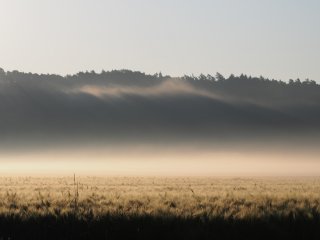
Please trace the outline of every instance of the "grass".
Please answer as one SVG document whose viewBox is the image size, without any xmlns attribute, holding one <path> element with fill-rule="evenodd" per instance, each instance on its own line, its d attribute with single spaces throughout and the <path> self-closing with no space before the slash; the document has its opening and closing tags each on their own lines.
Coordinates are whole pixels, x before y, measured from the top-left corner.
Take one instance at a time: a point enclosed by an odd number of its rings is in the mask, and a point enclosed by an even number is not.
<svg viewBox="0 0 320 240">
<path fill-rule="evenodd" d="M 101 178 L 94 177 L 68 178 L 44 178 L 20 177 L 4 178 L 0 179 L 0 239 L 152 239 L 287 239 L 320 239 L 320 178 L 240 178 L 236 179 L 224 178 Z"/>
</svg>

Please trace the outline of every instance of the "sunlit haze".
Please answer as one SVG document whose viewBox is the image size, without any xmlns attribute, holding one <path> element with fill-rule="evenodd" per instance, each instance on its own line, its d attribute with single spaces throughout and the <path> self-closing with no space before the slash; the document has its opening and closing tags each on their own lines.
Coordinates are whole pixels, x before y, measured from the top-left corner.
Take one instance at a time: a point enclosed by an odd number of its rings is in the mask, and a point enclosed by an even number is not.
<svg viewBox="0 0 320 240">
<path fill-rule="evenodd" d="M 319 151 L 313 149 L 307 148 L 302 149 L 297 146 L 282 146 L 282 148 L 249 146 L 238 148 L 233 146 L 216 148 L 207 146 L 203 147 L 197 146 L 171 146 L 173 147 L 163 146 L 137 145 L 135 146 L 124 146 L 99 148 L 93 147 L 87 147 L 64 150 L 60 149 L 42 150 L 2 154 L 0 174 L 4 176 L 71 176 L 75 174 L 82 176 L 152 176 L 173 177 L 182 176 L 213 177 L 230 176 L 234 177 L 275 176 L 320 176 L 320 162 L 318 161 Z"/>
</svg>

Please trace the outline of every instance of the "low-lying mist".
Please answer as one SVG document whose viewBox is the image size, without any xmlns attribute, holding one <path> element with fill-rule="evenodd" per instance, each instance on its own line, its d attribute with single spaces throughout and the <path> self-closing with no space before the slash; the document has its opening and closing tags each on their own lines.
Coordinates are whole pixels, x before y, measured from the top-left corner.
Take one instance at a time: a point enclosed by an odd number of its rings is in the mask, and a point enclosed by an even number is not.
<svg viewBox="0 0 320 240">
<path fill-rule="evenodd" d="M 0 174 L 10 176 L 15 175 L 32 176 L 72 176 L 73 174 L 91 176 L 163 176 L 167 177 L 182 176 L 204 176 L 208 177 L 223 176 L 245 176 L 249 177 L 258 176 L 320 176 L 320 162 L 318 158 L 320 151 L 314 148 L 301 148 L 301 146 L 260 146 L 237 145 L 229 146 L 189 145 L 138 145 L 94 147 L 68 147 L 57 149 L 38 149 L 2 154 Z"/>
</svg>

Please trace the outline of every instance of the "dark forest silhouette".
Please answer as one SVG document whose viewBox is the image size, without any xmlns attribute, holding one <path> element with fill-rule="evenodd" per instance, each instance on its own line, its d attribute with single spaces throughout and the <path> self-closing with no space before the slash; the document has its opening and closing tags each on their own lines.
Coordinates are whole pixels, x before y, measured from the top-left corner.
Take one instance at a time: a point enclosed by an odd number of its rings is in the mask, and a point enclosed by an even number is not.
<svg viewBox="0 0 320 240">
<path fill-rule="evenodd" d="M 1 113 L 0 126 L 0 141 L 14 142 L 38 139 L 44 140 L 61 139 L 84 139 L 88 138 L 111 139 L 148 139 L 152 138 L 181 139 L 219 139 L 223 137 L 233 137 L 237 138 L 294 133 L 305 133 L 309 131 L 316 135 L 320 125 L 320 85 L 311 80 L 300 81 L 299 79 L 286 82 L 260 77 L 254 77 L 243 75 L 225 77 L 218 73 L 215 75 L 185 76 L 178 78 L 172 78 L 158 73 L 153 75 L 127 70 L 102 71 L 101 73 L 89 72 L 80 72 L 74 75 L 60 76 L 61 75 L 24 73 L 18 71 L 6 72 L 0 68 L 0 109 Z"/>
</svg>

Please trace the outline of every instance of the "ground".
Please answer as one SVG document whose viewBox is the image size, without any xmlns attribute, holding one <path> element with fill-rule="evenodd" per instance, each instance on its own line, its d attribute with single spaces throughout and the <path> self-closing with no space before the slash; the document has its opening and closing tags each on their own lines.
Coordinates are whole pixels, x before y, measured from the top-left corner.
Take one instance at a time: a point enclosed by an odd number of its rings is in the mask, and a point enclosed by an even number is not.
<svg viewBox="0 0 320 240">
<path fill-rule="evenodd" d="M 0 239 L 151 239 L 271 239 L 320 239 L 320 178 L 307 177 L 303 178 L 193 178 L 107 177 L 75 177 L 0 177 Z"/>
</svg>

